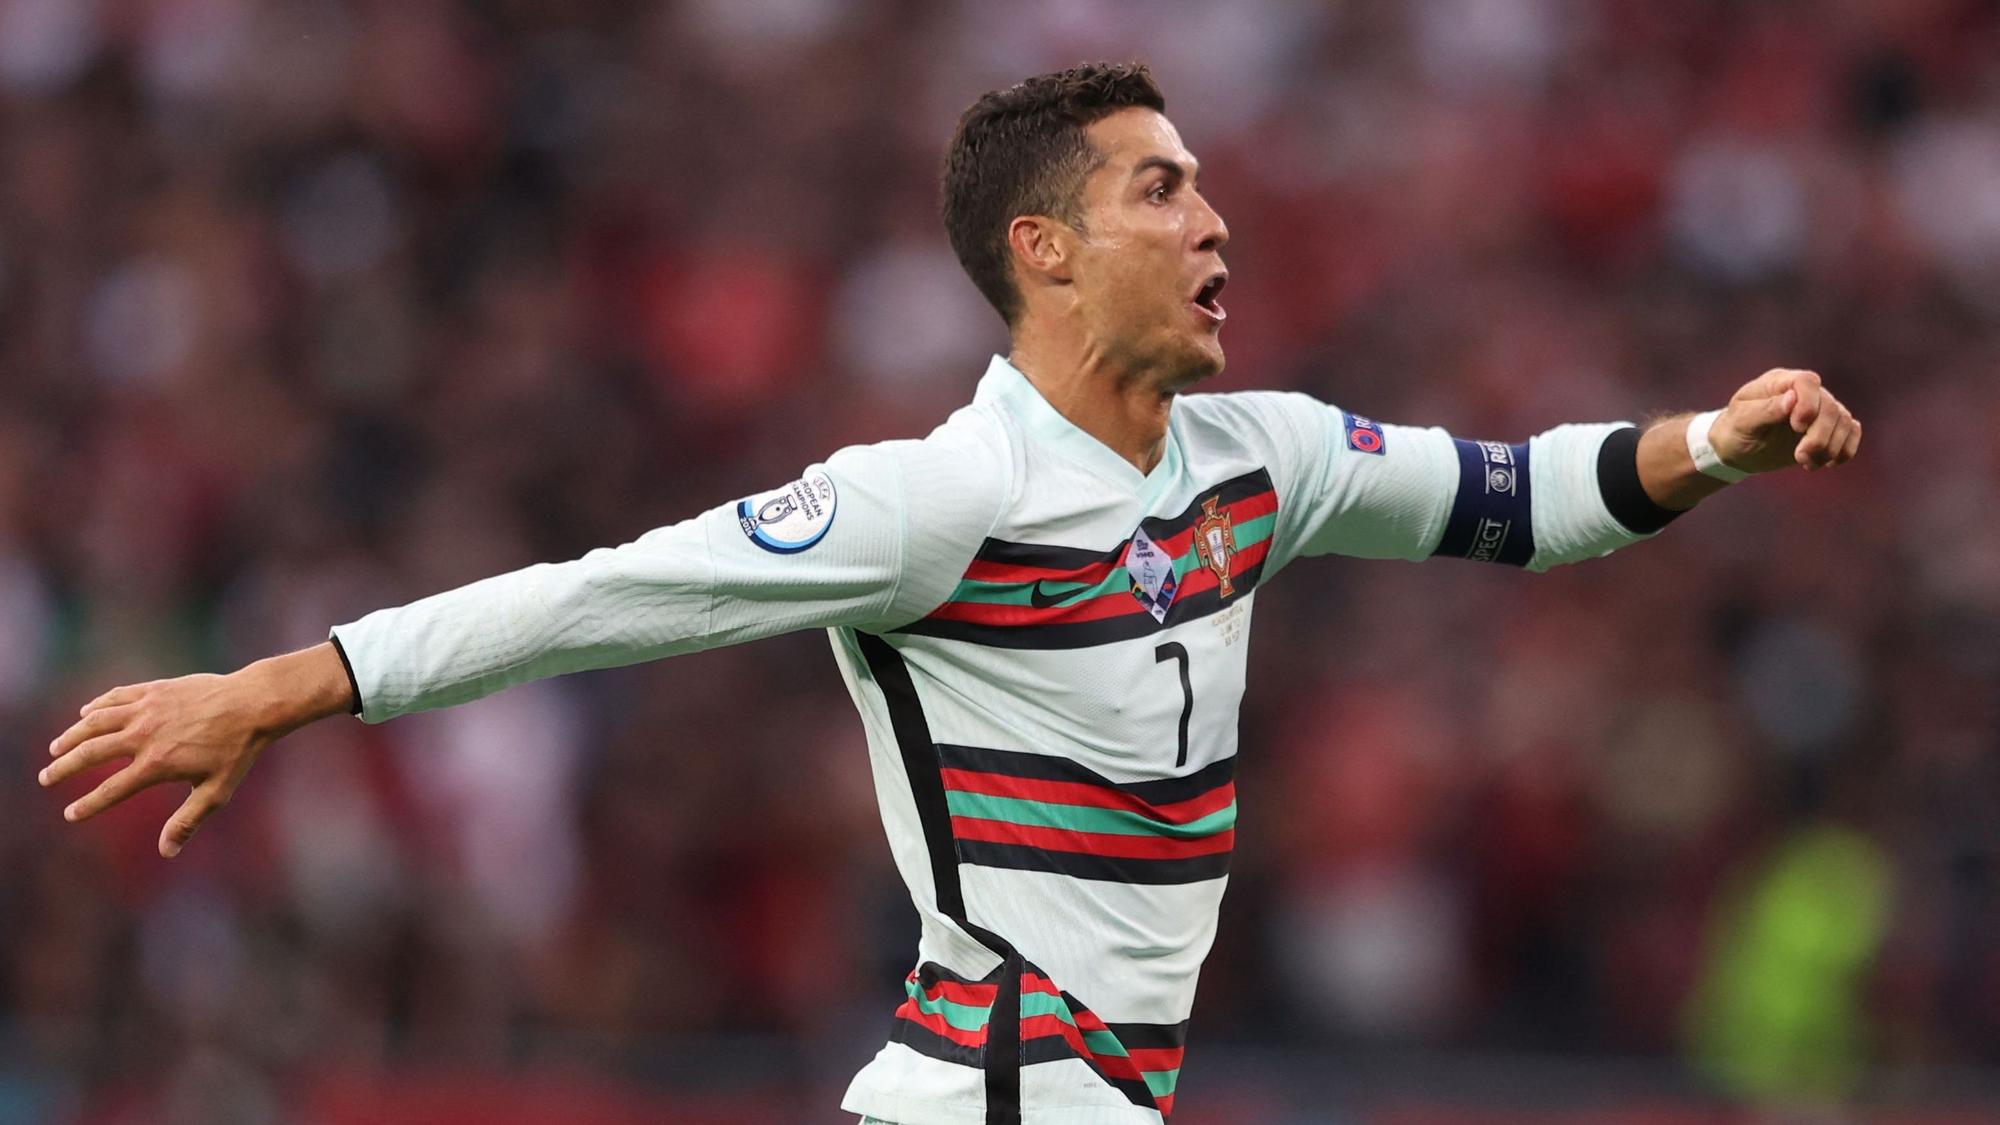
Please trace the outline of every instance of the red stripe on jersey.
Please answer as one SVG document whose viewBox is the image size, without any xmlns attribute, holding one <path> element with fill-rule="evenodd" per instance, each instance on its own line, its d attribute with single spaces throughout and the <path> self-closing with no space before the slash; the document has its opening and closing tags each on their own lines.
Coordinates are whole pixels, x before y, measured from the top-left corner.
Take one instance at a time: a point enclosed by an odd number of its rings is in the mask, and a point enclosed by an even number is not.
<svg viewBox="0 0 2000 1125">
<path fill-rule="evenodd" d="M 1128 1048 L 1127 1053 L 1139 1070 L 1149 1072 L 1163 1072 L 1175 1070 L 1181 1065 L 1185 1048 L 1152 1049 L 1142 1048 L 1136 1049 Z"/>
<path fill-rule="evenodd" d="M 983 1046 L 986 1040 L 987 1031 L 984 1026 L 977 1030 L 969 1031 L 958 1028 L 950 1024 L 941 1013 L 926 1012 L 920 1009 L 914 1000 L 906 1000 L 895 1012 L 896 1017 L 916 1024 L 937 1035 L 964 1046 L 976 1048 Z"/>
<path fill-rule="evenodd" d="M 1025 585 L 1040 581 L 1097 584 L 1105 581 L 1119 564 L 1120 559 L 1112 559 L 1080 568 L 1050 567 L 974 559 L 967 569 L 963 579 L 998 585 Z"/>
<path fill-rule="evenodd" d="M 1115 559 L 1080 568 L 1049 567 L 974 559 L 962 579 L 995 585 L 1028 585 L 1040 581 L 1059 582 L 1094 586 L 1106 581 L 1125 558 L 1122 549 Z M 1266 492 L 1243 499 L 1221 508 L 1233 522 L 1247 522 L 1275 512 L 1278 506 L 1275 491 Z M 1155 542 L 1169 557 L 1179 558 L 1193 549 L 1193 529 L 1192 525 Z M 1263 555 L 1251 555 L 1258 543 L 1242 547 L 1239 553 L 1247 565 Z M 1058 608 L 1065 609 L 1088 603 L 1072 603 Z M 1038 614 L 1047 614 L 1048 610 L 1034 610 Z"/>
<path fill-rule="evenodd" d="M 1213 571 L 1205 566 L 1197 566 L 1183 576 L 1180 588 L 1176 595 L 1176 600 L 1216 588 L 1219 584 L 1219 580 Z M 1229 559 L 1229 569 L 1232 577 L 1240 575 L 1251 567 L 1261 563 L 1268 554 L 1271 540 L 1268 538 L 1240 549 Z"/>
<path fill-rule="evenodd" d="M 1088 1047 L 1079 1029 L 1055 1014 L 1029 1016 L 1022 1021 L 1021 1038 L 1024 1042 L 1031 1039 L 1053 1036 L 1061 1036 L 1079 1057 L 1091 1061 L 1110 1077 L 1143 1082 L 1143 1077 L 1138 1068 L 1127 1059 L 1119 1056 L 1095 1054 Z"/>
<path fill-rule="evenodd" d="M 974 558 L 963 576 L 968 580 L 1001 585 L 1025 585 L 1040 580 L 1099 583 L 1108 578 L 1112 570 L 1122 563 L 1125 544 L 1119 544 L 1110 558 L 1080 566 L 1068 566 Z M 1279 504 L 1275 491 L 1268 489 L 1254 495 L 1243 497 L 1220 507 L 1219 511 L 1228 515 L 1232 522 L 1247 522 L 1275 512 Z M 1192 527 L 1204 514 L 1192 505 L 1184 517 L 1187 525 L 1154 541 L 1176 558 L 1190 547 Z M 1038 549 L 1035 544 L 1023 544 L 1023 548 L 1031 552 Z M 1061 552 L 1076 552 L 1077 548 L 1049 548 Z"/>
<path fill-rule="evenodd" d="M 1255 496 L 1246 498 L 1222 507 L 1219 512 L 1228 514 L 1233 528 L 1237 522 L 1246 522 L 1273 513 L 1278 509 L 1275 492 L 1268 491 Z M 1168 556 L 1178 559 L 1193 549 L 1194 525 L 1186 527 L 1165 538 L 1157 538 L 1153 541 Z M 1253 545 L 1243 547 L 1242 553 L 1247 555 Z"/>
<path fill-rule="evenodd" d="M 945 787 L 949 790 L 1054 804 L 1132 812 L 1150 819 L 1178 825 L 1188 823 L 1226 807 L 1236 798 L 1232 780 L 1196 797 L 1165 805 L 1152 805 L 1124 791 L 1084 783 L 1023 778 L 944 767 L 941 771 Z"/>
<path fill-rule="evenodd" d="M 1060 989 L 1050 980 L 1045 976 L 1030 970 L 1022 975 L 1021 991 L 1024 995 L 1034 993 L 1061 996 Z"/>
<path fill-rule="evenodd" d="M 1031 606 L 965 601 L 946 602 L 931 613 L 929 619 L 961 622 L 992 627 L 1018 627 L 1074 624 L 1130 616 L 1146 612 L 1145 607 L 1125 588 L 1091 598 L 1043 609 Z M 1203 566 L 1197 566 L 1182 576 L 1175 600 L 1216 588 L 1220 584 L 1214 572 Z M 1230 560 L 1231 575 L 1239 574 L 1262 562 L 1268 554 L 1270 542 L 1268 538 L 1239 549 Z"/>
<path fill-rule="evenodd" d="M 964 601 L 947 602 L 931 613 L 930 618 L 993 626 L 1034 626 L 1092 621 L 1144 612 L 1144 608 L 1130 593 L 1129 588 L 1118 588 L 1098 596 L 1047 608 L 1036 608 L 1032 606 Z"/>
<path fill-rule="evenodd" d="M 954 836 L 963 840 L 1025 846 L 1052 852 L 1062 852 L 1135 859 L 1182 859 L 1228 852 L 1233 848 L 1234 828 L 1193 840 L 1182 840 L 1153 836 L 1131 836 L 1019 825 L 1000 821 L 954 816 L 952 822 Z"/>
</svg>

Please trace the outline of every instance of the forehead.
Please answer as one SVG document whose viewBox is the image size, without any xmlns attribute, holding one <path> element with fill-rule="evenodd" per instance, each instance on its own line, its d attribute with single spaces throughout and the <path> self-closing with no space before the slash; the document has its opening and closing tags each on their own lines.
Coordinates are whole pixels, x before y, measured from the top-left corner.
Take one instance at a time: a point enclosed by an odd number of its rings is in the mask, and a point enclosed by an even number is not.
<svg viewBox="0 0 2000 1125">
<path fill-rule="evenodd" d="M 1130 107 L 1115 112 L 1088 125 L 1085 130 L 1086 137 L 1105 160 L 1094 179 L 1110 175 L 1122 178 L 1129 176 L 1140 161 L 1153 157 L 1164 158 L 1181 166 L 1184 172 L 1191 174 L 1198 168 L 1195 158 L 1187 149 L 1171 121 L 1161 113 L 1146 107 Z"/>
</svg>

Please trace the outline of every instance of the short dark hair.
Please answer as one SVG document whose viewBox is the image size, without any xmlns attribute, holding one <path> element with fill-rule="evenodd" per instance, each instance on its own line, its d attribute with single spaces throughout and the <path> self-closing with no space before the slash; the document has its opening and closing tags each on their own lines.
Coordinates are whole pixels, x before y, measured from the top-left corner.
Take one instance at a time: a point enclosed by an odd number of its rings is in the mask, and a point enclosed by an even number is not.
<svg viewBox="0 0 2000 1125">
<path fill-rule="evenodd" d="M 1076 225 L 1081 221 L 1078 205 L 1084 180 L 1105 159 L 1086 139 L 1084 127 L 1123 108 L 1142 107 L 1164 112 L 1165 100 L 1144 62 L 1084 64 L 1028 79 L 1010 88 L 986 93 L 961 115 L 947 152 L 942 175 L 943 218 L 954 253 L 979 290 L 1012 328 L 1021 310 L 1022 297 L 1012 279 L 1007 231 L 1013 220 L 1020 215 L 1048 215 Z"/>
</svg>

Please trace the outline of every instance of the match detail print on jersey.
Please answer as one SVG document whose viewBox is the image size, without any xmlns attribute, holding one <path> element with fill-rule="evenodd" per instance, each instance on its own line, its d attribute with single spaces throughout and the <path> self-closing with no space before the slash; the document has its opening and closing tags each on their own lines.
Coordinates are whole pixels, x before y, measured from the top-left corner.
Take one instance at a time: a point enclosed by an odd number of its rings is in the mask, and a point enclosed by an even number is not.
<svg viewBox="0 0 2000 1125">
<path fill-rule="evenodd" d="M 1125 568 L 1132 581 L 1132 594 L 1157 621 L 1163 622 L 1179 588 L 1173 559 L 1142 530 L 1135 532 L 1125 558 Z"/>
<path fill-rule="evenodd" d="M 813 471 L 786 486 L 747 498 L 738 503 L 736 513 L 740 525 L 746 536 L 758 546 L 773 553 L 792 554 L 807 550 L 822 539 L 832 524 L 837 504 L 837 493 L 832 479 L 825 472 Z"/>
<path fill-rule="evenodd" d="M 1268 473 L 1259 469 L 1206 489 L 1177 516 L 1145 519 L 1130 538 L 1102 551 L 988 538 L 948 600 L 925 618 L 895 631 L 1016 649 L 1072 649 L 1127 640 L 1215 613 L 1253 589 L 1260 577 L 1277 518 L 1277 497 Z"/>
<path fill-rule="evenodd" d="M 1357 452 L 1380 456 L 1385 454 L 1386 447 L 1386 437 L 1379 424 L 1367 418 L 1344 411 L 1342 415 L 1348 448 Z"/>
</svg>

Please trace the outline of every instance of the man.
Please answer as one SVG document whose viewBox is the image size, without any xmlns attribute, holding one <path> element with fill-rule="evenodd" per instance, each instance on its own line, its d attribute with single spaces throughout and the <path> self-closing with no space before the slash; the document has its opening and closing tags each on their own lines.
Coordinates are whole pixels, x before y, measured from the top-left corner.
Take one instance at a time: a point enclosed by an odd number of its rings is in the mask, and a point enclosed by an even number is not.
<svg viewBox="0 0 2000 1125">
<path fill-rule="evenodd" d="M 1539 569 L 1600 555 L 1650 534 L 1730 480 L 1796 463 L 1809 469 L 1843 463 L 1856 453 L 1862 428 L 1809 371 L 1775 370 L 1747 383 L 1722 410 L 1650 425 L 1564 425 L 1521 444 L 1457 441 L 1442 431 L 1379 424 L 1299 394 L 1180 395 L 1221 368 L 1224 223 L 1198 191 L 1198 172 L 1143 65 L 1091 65 L 1037 78 L 982 98 L 961 118 L 944 167 L 944 217 L 955 252 L 1011 329 L 1011 356 L 994 359 L 971 402 L 925 439 L 843 449 L 793 482 L 566 564 L 535 566 L 335 627 L 328 643 L 236 671 L 113 688 L 52 744 L 45 786 L 115 758 L 133 761 L 65 811 L 82 821 L 147 786 L 178 779 L 194 790 L 160 835 L 161 854 L 174 856 L 274 738 L 345 709 L 370 722 L 465 701 L 532 678 L 638 661 L 805 628 L 825 628 L 865 726 L 887 838 L 923 921 L 918 954 L 889 1043 L 853 1082 L 844 1109 L 898 1123 L 1159 1121 L 1171 1111 L 1198 968 L 1211 943 L 1233 838 L 1235 730 L 1255 590 L 1296 557 L 1332 553 L 1382 558 L 1462 557 Z"/>
</svg>

